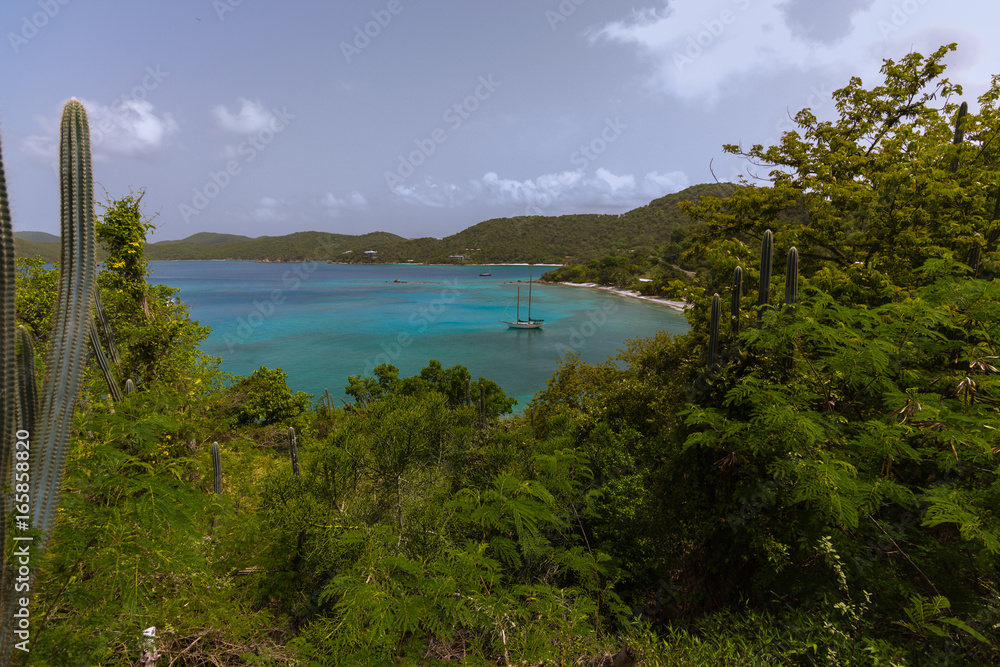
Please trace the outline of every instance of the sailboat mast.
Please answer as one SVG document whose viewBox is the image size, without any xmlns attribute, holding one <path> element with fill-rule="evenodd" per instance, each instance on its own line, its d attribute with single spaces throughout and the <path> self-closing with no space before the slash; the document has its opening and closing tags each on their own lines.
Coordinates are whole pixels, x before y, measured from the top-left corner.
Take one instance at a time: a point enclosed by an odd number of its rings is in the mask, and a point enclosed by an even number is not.
<svg viewBox="0 0 1000 667">
<path fill-rule="evenodd" d="M 532 276 L 529 276 L 529 287 L 528 310 L 528 320 L 530 323 L 531 319 L 531 315 L 530 311 L 531 307 L 531 284 L 532 284 L 531 280 Z"/>
<path fill-rule="evenodd" d="M 519 314 L 519 287 L 518 285 L 517 292 L 517 305 L 516 318 L 519 323 L 521 320 Z"/>
</svg>

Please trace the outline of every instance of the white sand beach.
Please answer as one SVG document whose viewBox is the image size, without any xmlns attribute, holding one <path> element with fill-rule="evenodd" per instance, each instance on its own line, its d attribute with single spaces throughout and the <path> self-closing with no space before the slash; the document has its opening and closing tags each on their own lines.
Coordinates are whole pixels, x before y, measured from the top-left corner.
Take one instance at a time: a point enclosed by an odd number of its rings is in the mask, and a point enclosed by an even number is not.
<svg viewBox="0 0 1000 667">
<path fill-rule="evenodd" d="M 604 286 L 593 283 L 579 283 L 561 282 L 557 284 L 573 287 L 583 287 L 597 289 L 609 292 L 617 295 L 635 298 L 649 301 L 661 304 L 682 312 L 688 307 L 684 302 L 660 297 L 645 296 L 633 291 L 615 287 Z"/>
</svg>

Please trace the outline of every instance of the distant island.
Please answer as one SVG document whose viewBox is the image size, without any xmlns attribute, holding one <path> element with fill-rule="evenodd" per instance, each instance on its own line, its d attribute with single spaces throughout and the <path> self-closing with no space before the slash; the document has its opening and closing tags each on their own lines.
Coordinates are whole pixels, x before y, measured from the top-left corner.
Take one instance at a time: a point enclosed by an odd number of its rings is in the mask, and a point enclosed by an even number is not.
<svg viewBox="0 0 1000 667">
<path fill-rule="evenodd" d="M 146 258 L 153 261 L 177 260 L 326 261 L 355 264 L 375 263 L 478 264 L 577 264 L 624 252 L 648 252 L 670 240 L 678 229 L 685 233 L 692 221 L 679 210 L 679 202 L 699 199 L 704 196 L 726 196 L 735 186 L 731 184 L 698 184 L 622 214 L 576 214 L 557 216 L 521 216 L 483 221 L 453 235 L 440 239 L 430 237 L 410 239 L 386 232 L 374 232 L 357 236 L 313 231 L 253 238 L 239 235 L 201 232 L 181 240 L 162 241 L 146 245 Z M 59 237 L 41 232 L 15 232 L 15 256 L 38 256 L 50 262 L 58 261 L 60 254 Z"/>
</svg>

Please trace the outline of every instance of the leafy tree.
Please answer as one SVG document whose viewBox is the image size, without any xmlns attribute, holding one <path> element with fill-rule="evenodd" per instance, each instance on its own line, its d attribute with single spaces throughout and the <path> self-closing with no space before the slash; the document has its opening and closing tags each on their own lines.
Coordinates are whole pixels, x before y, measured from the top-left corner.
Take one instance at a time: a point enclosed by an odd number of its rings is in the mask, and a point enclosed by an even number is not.
<svg viewBox="0 0 1000 667">
<path fill-rule="evenodd" d="M 103 284 L 110 291 L 122 294 L 136 306 L 141 307 L 148 314 L 146 277 L 149 273 L 145 255 L 146 233 L 155 228 L 151 220 L 143 218 L 141 203 L 145 191 L 130 194 L 103 206 L 104 212 L 95 225 L 97 239 L 107 254 Z"/>
<path fill-rule="evenodd" d="M 236 404 L 233 410 L 235 423 L 241 426 L 254 425 L 291 424 L 295 418 L 307 411 L 312 397 L 304 392 L 293 392 L 287 385 L 287 373 L 280 369 L 269 369 L 262 366 L 248 376 L 237 381 L 229 390 L 230 399 Z"/>
<path fill-rule="evenodd" d="M 807 108 L 795 115 L 798 130 L 786 132 L 776 147 L 725 145 L 725 151 L 745 157 L 753 164 L 770 168 L 770 187 L 753 187 L 749 182 L 724 200 L 712 197 L 680 206 L 705 228 L 696 234 L 692 253 L 707 253 L 720 261 L 725 251 L 746 260 L 748 247 L 741 242 L 709 248 L 714 241 L 735 239 L 759 241 L 765 229 L 774 230 L 776 248 L 798 247 L 803 275 L 810 276 L 819 270 L 842 271 L 853 266 L 876 271 L 900 287 L 909 287 L 919 279 L 914 273 L 928 260 L 948 253 L 964 262 L 975 244 L 994 248 L 1000 228 L 996 221 L 1000 185 L 995 168 L 1000 148 L 993 139 L 1000 117 L 997 107 L 1000 90 L 997 80 L 979 99 L 979 110 L 960 117 L 956 97 L 963 89 L 943 76 L 945 55 L 957 47 L 951 43 L 926 58 L 914 52 L 897 61 L 887 60 L 882 69 L 884 83 L 867 91 L 858 77 L 833 94 L 840 119 L 822 122 Z M 731 262 L 717 261 L 716 269 L 731 272 Z M 962 141 L 956 141 L 956 124 L 960 119 Z"/>
<path fill-rule="evenodd" d="M 391 395 L 417 395 L 427 392 L 435 392 L 445 395 L 449 407 L 456 408 L 466 405 L 467 401 L 472 405 L 477 405 L 481 394 L 485 399 L 485 410 L 488 417 L 492 419 L 511 412 L 517 400 L 508 397 L 498 384 L 485 378 L 473 381 L 469 372 L 464 366 L 458 365 L 445 369 L 438 360 L 430 360 L 418 375 L 407 378 L 399 378 L 399 370 L 391 364 L 381 364 L 372 370 L 372 377 L 350 376 L 344 392 L 354 398 L 357 405 L 366 406 Z"/>
</svg>

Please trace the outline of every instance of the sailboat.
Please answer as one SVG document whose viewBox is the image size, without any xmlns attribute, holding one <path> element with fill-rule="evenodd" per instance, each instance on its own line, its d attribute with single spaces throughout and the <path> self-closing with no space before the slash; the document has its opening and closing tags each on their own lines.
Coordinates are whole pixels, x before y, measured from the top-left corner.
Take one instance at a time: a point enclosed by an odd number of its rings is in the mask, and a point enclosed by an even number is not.
<svg viewBox="0 0 1000 667">
<path fill-rule="evenodd" d="M 479 276 L 485 277 L 486 276 L 491 276 L 492 274 L 488 264 L 484 264 L 483 270 L 479 273 Z"/>
<path fill-rule="evenodd" d="M 529 277 L 528 315 L 527 320 L 521 320 L 519 312 L 519 292 L 520 288 L 518 285 L 517 298 L 517 312 L 515 321 L 500 320 L 501 323 L 507 324 L 510 328 L 521 329 L 536 329 L 541 327 L 543 323 L 542 319 L 531 320 L 531 277 Z"/>
</svg>

